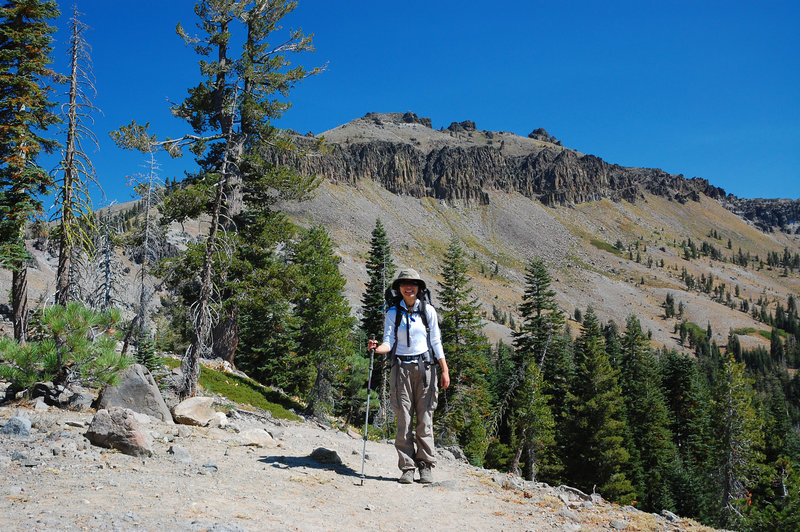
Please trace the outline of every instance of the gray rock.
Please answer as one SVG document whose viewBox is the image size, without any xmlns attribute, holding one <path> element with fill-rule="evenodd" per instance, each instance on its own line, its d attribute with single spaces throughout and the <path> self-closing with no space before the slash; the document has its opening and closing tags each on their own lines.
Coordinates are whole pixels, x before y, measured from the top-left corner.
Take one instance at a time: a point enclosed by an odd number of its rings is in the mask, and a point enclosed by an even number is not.
<svg viewBox="0 0 800 532">
<path fill-rule="evenodd" d="M 627 523 L 621 520 L 617 519 L 616 519 L 608 523 L 610 527 L 616 530 L 623 530 L 627 529 Z"/>
<path fill-rule="evenodd" d="M 215 524 L 205 529 L 208 532 L 246 532 L 246 529 L 234 524 Z"/>
<path fill-rule="evenodd" d="M 120 382 L 118 386 L 108 386 L 102 390 L 96 404 L 98 410 L 113 407 L 126 408 L 134 411 L 168 423 L 172 423 L 172 416 L 152 376 L 145 366 L 138 364 L 133 364 L 120 374 Z"/>
<path fill-rule="evenodd" d="M 203 464 L 201 471 L 200 469 L 200 474 L 213 474 L 217 473 L 219 468 L 217 464 L 213 462 L 208 462 Z"/>
<path fill-rule="evenodd" d="M 86 392 L 78 391 L 73 394 L 69 399 L 68 403 L 68 407 L 73 410 L 82 412 L 90 409 L 95 399 L 91 394 Z"/>
<path fill-rule="evenodd" d="M 504 489 L 524 490 L 525 481 L 519 477 L 514 475 L 506 474 L 496 474 L 492 477 L 494 482 L 500 485 Z"/>
<path fill-rule="evenodd" d="M 667 510 L 662 510 L 661 515 L 667 519 L 667 520 L 672 522 L 681 519 L 677 515 Z"/>
<path fill-rule="evenodd" d="M 134 456 L 153 456 L 152 443 L 139 426 L 134 417 L 134 413 L 130 410 L 113 407 L 107 410 L 103 409 L 99 410 L 93 419 L 85 435 L 93 444 L 104 447 L 116 449 L 126 454 Z"/>
<path fill-rule="evenodd" d="M 210 421 L 214 419 L 216 415 L 216 411 L 212 408 L 213 398 L 207 397 L 191 397 L 181 402 L 172 409 L 172 417 L 176 423 L 195 426 L 204 426 L 208 425 Z"/>
<path fill-rule="evenodd" d="M 567 508 L 563 508 L 557 512 L 557 515 L 575 522 L 579 522 L 580 520 L 578 513 L 571 509 Z"/>
<path fill-rule="evenodd" d="M 39 460 L 30 456 L 29 454 L 22 452 L 14 451 L 11 456 L 11 461 L 16 462 L 25 467 L 36 467 L 43 463 Z"/>
<path fill-rule="evenodd" d="M 17 437 L 26 437 L 30 435 L 32 424 L 31 420 L 28 417 L 19 415 L 15 415 L 9 419 L 9 421 L 0 429 L 0 433 Z"/>
<path fill-rule="evenodd" d="M 253 446 L 261 448 L 268 447 L 276 447 L 277 443 L 269 433 L 263 429 L 250 429 L 243 431 L 237 436 L 236 440 L 245 446 Z"/>
<path fill-rule="evenodd" d="M 468 462 L 468 458 L 460 447 L 456 445 L 450 445 L 452 446 L 447 446 L 442 449 L 450 452 L 454 459 L 459 460 L 464 462 Z"/>
<path fill-rule="evenodd" d="M 331 450 L 323 448 L 316 448 L 309 456 L 311 459 L 319 463 L 327 465 L 340 465 L 343 463 L 340 457 L 336 451 Z"/>
</svg>

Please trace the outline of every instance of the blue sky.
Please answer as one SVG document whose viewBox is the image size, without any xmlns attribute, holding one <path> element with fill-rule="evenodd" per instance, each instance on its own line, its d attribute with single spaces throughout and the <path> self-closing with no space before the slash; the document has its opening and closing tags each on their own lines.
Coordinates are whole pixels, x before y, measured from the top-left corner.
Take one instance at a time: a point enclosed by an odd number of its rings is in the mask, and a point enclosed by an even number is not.
<svg viewBox="0 0 800 532">
<path fill-rule="evenodd" d="M 277 125 L 316 134 L 371 112 L 413 112 L 432 119 L 435 129 L 464 119 L 475 121 L 479 129 L 509 131 L 524 136 L 541 126 L 567 146 L 621 165 L 661 168 L 670 173 L 701 177 L 739 197 L 800 197 L 800 1 L 538 1 L 407 0 L 403 2 L 302 0 L 283 25 L 313 33 L 316 50 L 295 59 L 307 67 L 327 65 L 323 73 L 302 83 L 288 98 L 294 105 Z M 107 198 L 96 198 L 97 205 L 130 200 L 132 192 L 125 177 L 144 171 L 142 155 L 118 150 L 110 140 L 107 132 L 132 121 L 150 122 L 158 136 L 178 136 L 187 129 L 169 114 L 169 101 L 179 102 L 200 79 L 195 54 L 174 34 L 177 22 L 194 31 L 193 1 L 138 1 L 79 0 L 78 6 L 88 30 L 98 94 L 94 129 L 100 141 L 100 151 L 90 153 Z M 56 68 L 65 72 L 70 4 L 63 3 L 56 38 Z M 176 160 L 160 155 L 161 177 L 180 177 L 194 166 L 189 156 Z"/>
</svg>

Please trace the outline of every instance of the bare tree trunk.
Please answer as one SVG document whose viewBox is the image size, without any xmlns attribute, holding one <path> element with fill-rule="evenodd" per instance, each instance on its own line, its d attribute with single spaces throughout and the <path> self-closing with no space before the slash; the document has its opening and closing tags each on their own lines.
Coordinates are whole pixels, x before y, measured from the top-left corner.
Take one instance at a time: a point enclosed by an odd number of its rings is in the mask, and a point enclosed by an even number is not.
<svg viewBox="0 0 800 532">
<path fill-rule="evenodd" d="M 207 237 L 200 283 L 200 294 L 195 311 L 192 340 L 182 360 L 181 369 L 183 380 L 178 393 L 183 398 L 196 396 L 200 369 L 199 360 L 209 352 L 209 340 L 211 324 L 210 308 L 213 285 L 212 280 L 213 259 L 216 246 L 217 235 L 221 208 L 223 200 L 224 177 L 217 187 L 208 238 Z"/>
<path fill-rule="evenodd" d="M 70 298 L 69 289 L 69 275 L 72 252 L 72 239 L 69 232 L 74 224 L 74 216 L 72 192 L 75 174 L 76 134 L 78 124 L 77 115 L 79 46 L 77 42 L 79 27 L 77 23 L 73 26 L 73 43 L 71 57 L 71 66 L 67 139 L 64 166 L 64 175 L 60 240 L 59 253 L 59 260 L 56 275 L 56 289 L 55 300 L 57 304 L 66 306 Z"/>
<path fill-rule="evenodd" d="M 511 466 L 511 472 L 519 476 L 521 475 L 520 461 L 522 456 L 523 450 L 524 445 L 519 445 L 514 455 Z"/>
<path fill-rule="evenodd" d="M 25 343 L 27 339 L 28 317 L 27 280 L 27 269 L 23 264 L 22 268 L 13 271 L 12 282 L 12 297 L 14 338 L 21 344 Z"/>
<path fill-rule="evenodd" d="M 524 446 L 525 450 L 526 461 L 524 466 L 523 473 L 523 478 L 528 481 L 534 481 L 536 468 L 535 467 L 535 458 L 536 460 L 534 444 L 530 441 L 526 441 Z"/>
</svg>

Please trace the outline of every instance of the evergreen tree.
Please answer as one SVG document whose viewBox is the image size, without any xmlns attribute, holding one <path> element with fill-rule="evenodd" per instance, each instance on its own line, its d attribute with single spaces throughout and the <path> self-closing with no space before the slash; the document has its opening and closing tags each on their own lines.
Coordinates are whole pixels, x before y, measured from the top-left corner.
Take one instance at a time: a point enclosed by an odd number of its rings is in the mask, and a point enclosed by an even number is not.
<svg viewBox="0 0 800 532">
<path fill-rule="evenodd" d="M 199 371 L 198 358 L 210 354 L 213 328 L 214 351 L 232 362 L 239 340 L 238 321 L 241 303 L 250 285 L 233 274 L 250 269 L 234 251 L 240 248 L 243 227 L 267 219 L 266 213 L 280 200 L 304 199 L 314 186 L 315 178 L 303 178 L 269 157 L 267 153 L 283 152 L 292 145 L 287 136 L 281 136 L 271 122 L 281 116 L 290 104 L 281 99 L 299 81 L 316 72 L 291 66 L 287 55 L 311 50 L 311 39 L 299 31 L 293 32 L 279 44 L 271 46 L 267 39 L 276 36 L 281 19 L 296 7 L 296 3 L 286 0 L 253 3 L 230 0 L 201 0 L 195 7 L 201 37 L 191 37 L 178 25 L 178 32 L 201 56 L 200 68 L 203 79 L 181 104 L 173 107 L 173 114 L 187 121 L 194 133 L 178 138 L 159 141 L 143 127 L 133 122 L 113 134 L 120 145 L 147 151 L 161 146 L 172 155 L 179 155 L 182 147 L 189 146 L 200 168 L 179 194 L 172 194 L 163 211 L 167 219 L 178 221 L 204 214 L 209 216 L 209 231 L 202 248 L 192 251 L 201 258 L 198 269 L 183 268 L 200 280 L 193 303 L 194 315 L 192 341 L 183 358 L 181 396 L 195 395 Z M 231 57 L 233 37 L 242 34 L 241 56 Z M 211 318 L 216 314 L 222 316 L 216 326 Z M 214 293 L 221 294 L 221 300 L 215 301 Z"/>
<path fill-rule="evenodd" d="M 525 281 L 526 285 L 522 303 L 519 308 L 520 313 L 523 320 L 520 330 L 513 333 L 518 366 L 525 360 L 530 360 L 539 365 L 543 364 L 546 357 L 548 348 L 553 338 L 564 322 L 563 314 L 558 307 L 555 298 L 555 293 L 550 287 L 551 279 L 544 263 L 541 259 L 533 258 L 526 268 Z"/>
<path fill-rule="evenodd" d="M 12 270 L 12 284 L 11 297 L 13 317 L 14 337 L 20 342 L 25 342 L 27 335 L 28 309 L 27 292 L 27 262 L 29 255 L 23 239 L 24 227 L 31 217 L 42 210 L 41 196 L 49 191 L 53 183 L 49 173 L 36 164 L 40 152 L 51 153 L 58 143 L 42 136 L 44 130 L 59 120 L 52 111 L 53 103 L 49 99 L 52 89 L 45 82 L 55 74 L 50 68 L 54 28 L 47 23 L 59 15 L 56 2 L 39 0 L 7 0 L 0 10 L 0 230 L 0 267 Z"/>
<path fill-rule="evenodd" d="M 0 377 L 10 381 L 14 390 L 29 388 L 37 382 L 50 381 L 57 385 L 65 387 L 74 384 L 89 386 L 113 385 L 119 382 L 118 373 L 133 362 L 127 357 L 116 352 L 117 340 L 115 334 L 121 313 L 116 309 L 106 312 L 95 312 L 74 301 L 65 306 L 54 305 L 45 309 L 42 313 L 40 326 L 42 337 L 22 344 L 5 337 L 0 338 L 0 351 L 3 355 L 3 360 L 0 364 Z"/>
<path fill-rule="evenodd" d="M 712 421 L 715 447 L 714 453 L 719 490 L 717 496 L 719 515 L 719 525 L 727 527 L 736 524 L 741 515 L 737 502 L 744 500 L 760 474 L 759 467 L 764 462 L 763 451 L 763 433 L 755 408 L 755 395 L 750 381 L 744 375 L 744 363 L 738 363 L 730 358 L 723 362 L 720 378 L 714 383 Z"/>
<path fill-rule="evenodd" d="M 698 364 L 691 358 L 673 351 L 663 352 L 660 360 L 661 376 L 670 417 L 669 427 L 680 458 L 676 462 L 679 477 L 672 484 L 676 510 L 681 515 L 694 516 L 705 522 L 713 522 L 714 512 L 712 501 L 714 487 L 712 480 L 713 465 L 710 461 L 711 452 L 710 395 L 706 381 L 701 372 Z"/>
<path fill-rule="evenodd" d="M 381 341 L 383 332 L 385 307 L 384 296 L 386 289 L 392 281 L 396 269 L 391 255 L 391 251 L 386 232 L 380 219 L 377 219 L 372 234 L 369 256 L 366 264 L 368 277 L 366 288 L 361 300 L 362 306 L 361 330 L 366 338 L 373 337 Z M 374 389 L 380 390 L 380 398 L 381 426 L 385 427 L 388 421 L 389 404 L 388 397 L 389 364 L 387 362 L 387 355 L 375 355 L 373 374 Z"/>
<path fill-rule="evenodd" d="M 576 341 L 575 352 L 575 374 L 568 399 L 570 409 L 568 427 L 570 442 L 567 459 L 567 479 L 573 485 L 586 491 L 592 491 L 595 485 L 604 497 L 621 504 L 629 504 L 635 497 L 634 489 L 625 473 L 631 462 L 623 436 L 627 431 L 624 415 L 624 402 L 618 380 L 618 372 L 613 369 L 606 353 L 602 330 L 591 306 L 584 315 L 583 331 Z"/>
<path fill-rule="evenodd" d="M 368 275 L 366 289 L 362 297 L 362 314 L 361 327 L 367 336 L 373 336 L 380 340 L 383 332 L 384 318 L 384 294 L 386 289 L 392 281 L 396 268 L 391 255 L 391 251 L 386 232 L 380 219 L 378 219 L 373 230 L 369 254 L 366 266 Z"/>
<path fill-rule="evenodd" d="M 669 480 L 675 475 L 674 466 L 677 455 L 668 426 L 669 418 L 659 372 L 647 339 L 643 333 L 638 319 L 632 315 L 627 319 L 625 332 L 622 338 L 621 386 L 625 400 L 628 424 L 632 436 L 631 447 L 637 454 L 637 462 L 631 468 L 641 510 L 658 512 L 664 509 L 674 509 L 673 496 Z"/>
<path fill-rule="evenodd" d="M 289 257 L 276 251 L 275 243 L 291 241 L 295 236 L 295 228 L 282 213 L 267 213 L 263 219 L 246 227 L 246 233 L 236 254 L 242 259 L 237 263 L 243 267 L 239 275 L 241 279 L 245 279 L 249 297 L 242 299 L 239 310 L 240 341 L 239 345 L 238 366 L 258 380 L 281 388 L 288 393 L 300 395 L 309 389 L 313 380 L 314 368 L 302 365 L 297 352 L 297 339 L 299 324 L 292 302 L 298 300 L 301 288 L 295 280 L 299 276 L 296 272 L 298 265 L 292 264 Z"/>
<path fill-rule="evenodd" d="M 441 270 L 443 280 L 439 283 L 440 323 L 443 347 L 451 375 L 451 387 L 439 393 L 439 402 L 441 415 L 437 421 L 441 441 L 459 444 L 473 465 L 482 465 L 488 444 L 486 429 L 490 411 L 490 393 L 487 379 L 488 367 L 487 353 L 489 349 L 488 339 L 482 333 L 483 324 L 480 314 L 480 304 L 473 294 L 461 245 L 454 239 L 449 244 Z"/>
<path fill-rule="evenodd" d="M 337 387 L 341 383 L 339 379 L 347 357 L 354 352 L 352 333 L 355 323 L 350 314 L 350 307 L 343 293 L 346 282 L 338 270 L 338 260 L 333 249 L 333 243 L 324 228 L 317 226 L 306 231 L 293 252 L 292 259 L 297 267 L 301 286 L 296 304 L 298 316 L 300 320 L 297 349 L 300 367 L 307 366 L 314 369 L 313 387 L 304 394 L 308 401 L 308 412 L 318 417 L 331 413 L 336 399 L 340 398 Z"/>
<path fill-rule="evenodd" d="M 514 364 L 515 380 L 508 392 L 511 397 L 510 425 L 512 429 L 514 452 L 513 470 L 518 471 L 524 465 L 524 477 L 531 480 L 537 471 L 544 471 L 546 476 L 558 476 L 561 466 L 554 461 L 541 460 L 537 464 L 536 459 L 552 457 L 554 451 L 542 449 L 537 452 L 537 446 L 554 446 L 553 430 L 555 423 L 548 403 L 549 397 L 544 386 L 541 371 L 547 360 L 548 353 L 564 322 L 564 318 L 555 301 L 555 293 L 550 287 L 551 278 L 542 259 L 533 258 L 526 268 L 526 287 L 519 310 L 523 321 L 519 331 L 514 331 Z"/>
<path fill-rule="evenodd" d="M 747 501 L 740 506 L 743 513 L 740 530 L 756 532 L 771 530 L 777 531 L 800 530 L 800 475 L 797 471 L 797 463 L 781 457 L 771 465 L 773 473 L 767 487 L 767 493 L 761 498 L 754 501 Z"/>
</svg>

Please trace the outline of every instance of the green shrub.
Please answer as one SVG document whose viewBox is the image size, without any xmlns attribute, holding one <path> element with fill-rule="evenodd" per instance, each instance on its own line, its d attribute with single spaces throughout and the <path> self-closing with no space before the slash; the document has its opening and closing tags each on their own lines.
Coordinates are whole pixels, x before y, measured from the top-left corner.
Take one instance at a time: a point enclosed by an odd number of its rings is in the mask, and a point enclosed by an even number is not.
<svg viewBox="0 0 800 532">
<path fill-rule="evenodd" d="M 618 256 L 622 256 L 622 251 L 616 247 L 602 240 L 593 239 L 589 242 L 599 249 L 609 252 Z"/>
<path fill-rule="evenodd" d="M 26 389 L 36 382 L 51 381 L 64 385 L 75 383 L 87 386 L 101 386 L 107 384 L 115 384 L 119 381 L 118 373 L 130 365 L 133 360 L 116 352 L 116 326 L 120 318 L 120 311 L 96 312 L 74 302 L 64 306 L 47 307 L 41 315 L 41 338 L 19 345 L 16 341 L 6 338 L 0 339 L 0 376 L 10 381 L 14 390 Z"/>
</svg>

